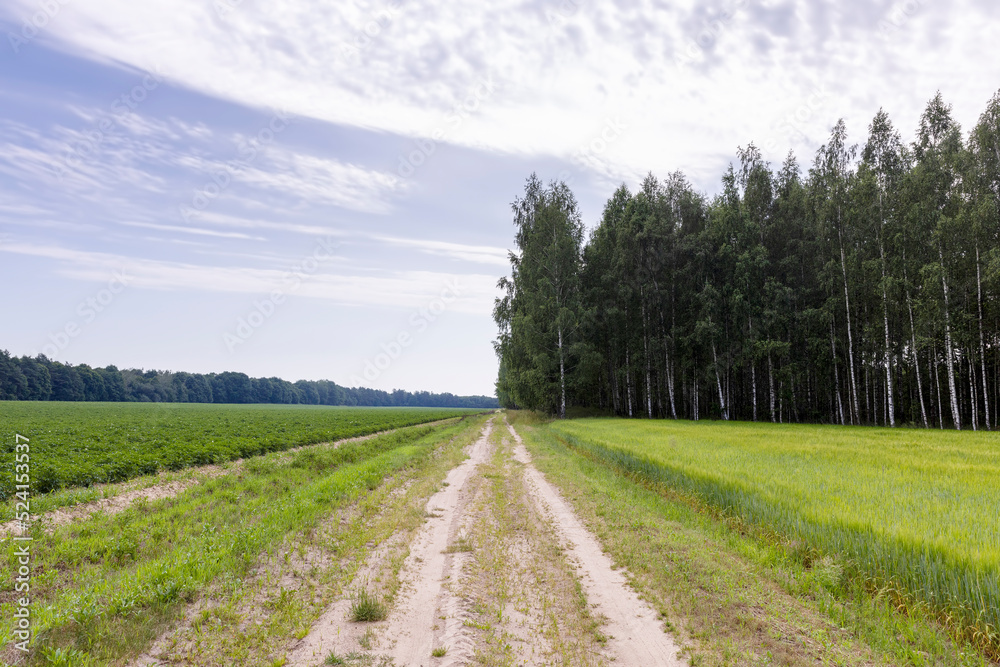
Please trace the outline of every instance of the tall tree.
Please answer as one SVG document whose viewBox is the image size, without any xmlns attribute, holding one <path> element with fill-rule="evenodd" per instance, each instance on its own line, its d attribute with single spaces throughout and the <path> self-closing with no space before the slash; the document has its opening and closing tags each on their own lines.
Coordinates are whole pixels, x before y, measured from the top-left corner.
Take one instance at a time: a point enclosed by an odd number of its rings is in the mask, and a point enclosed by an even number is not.
<svg viewBox="0 0 1000 667">
<path fill-rule="evenodd" d="M 881 108 L 869 126 L 869 137 L 862 153 L 862 162 L 859 172 L 859 179 L 867 185 L 870 196 L 866 206 L 868 222 L 878 246 L 879 283 L 884 339 L 883 358 L 886 386 L 888 424 L 892 427 L 896 426 L 893 380 L 892 356 L 893 352 L 890 337 L 889 308 L 890 272 L 887 254 L 889 241 L 893 236 L 894 229 L 898 227 L 896 198 L 906 167 L 905 149 L 899 133 L 895 131 L 886 112 Z"/>
<path fill-rule="evenodd" d="M 961 429 L 962 421 L 956 380 L 955 355 L 952 333 L 952 296 L 950 290 L 949 263 L 946 259 L 945 248 L 958 211 L 960 200 L 957 189 L 960 179 L 962 152 L 961 127 L 952 119 L 951 106 L 946 104 L 939 91 L 930 101 L 921 116 L 914 151 L 916 159 L 914 175 L 917 186 L 915 194 L 918 217 L 924 218 L 924 225 L 930 229 L 936 246 L 937 265 L 924 265 L 925 276 L 940 281 L 944 353 L 951 415 L 956 429 Z M 951 251 L 947 259 L 951 259 Z"/>
<path fill-rule="evenodd" d="M 817 207 L 819 216 L 825 226 L 832 231 L 836 243 L 843 282 L 844 303 L 848 348 L 849 383 L 852 411 L 852 423 L 858 423 L 860 419 L 857 379 L 855 373 L 855 359 L 847 257 L 847 247 L 851 240 L 848 215 L 850 188 L 853 172 L 851 167 L 857 147 L 847 145 L 847 134 L 845 122 L 841 118 L 834 127 L 829 141 L 819 149 L 811 175 L 818 203 Z"/>
<path fill-rule="evenodd" d="M 494 314 L 502 332 L 497 346 L 501 354 L 512 348 L 516 351 L 506 369 L 507 388 L 517 403 L 525 407 L 548 410 L 565 418 L 567 403 L 567 379 L 574 340 L 580 317 L 580 275 L 583 238 L 583 227 L 575 198 L 566 183 L 554 182 L 544 189 L 534 173 L 525 185 L 525 196 L 512 203 L 518 253 L 512 253 L 512 278 L 499 283 L 508 293 L 497 301 Z"/>
</svg>

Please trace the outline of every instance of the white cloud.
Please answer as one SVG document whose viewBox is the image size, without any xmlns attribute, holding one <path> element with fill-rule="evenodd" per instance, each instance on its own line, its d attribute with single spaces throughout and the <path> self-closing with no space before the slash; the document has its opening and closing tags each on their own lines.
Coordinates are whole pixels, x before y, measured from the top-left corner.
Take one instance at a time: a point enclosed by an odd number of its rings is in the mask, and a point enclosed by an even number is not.
<svg viewBox="0 0 1000 667">
<path fill-rule="evenodd" d="M 224 226 L 248 229 L 262 229 L 316 236 L 341 236 L 347 233 L 342 229 L 320 225 L 294 223 L 259 219 L 219 213 L 212 211 L 204 211 L 194 213 L 194 219 L 200 222 Z"/>
<path fill-rule="evenodd" d="M 74 279 L 105 283 L 115 271 L 124 271 L 130 286 L 152 289 L 242 293 L 267 295 L 276 289 L 286 294 L 321 299 L 344 305 L 407 308 L 419 307 L 438 297 L 447 288 L 458 296 L 449 308 L 457 312 L 487 315 L 492 311 L 496 279 L 494 275 L 415 271 L 370 270 L 355 274 L 339 273 L 322 264 L 313 272 L 303 269 L 305 257 L 287 260 L 287 269 L 271 269 L 211 266 L 179 262 L 132 258 L 108 253 L 84 251 L 62 247 L 27 243 L 0 243 L 0 251 L 57 260 L 63 263 L 58 273 Z"/>
<path fill-rule="evenodd" d="M 298 197 L 312 204 L 328 204 L 362 212 L 385 213 L 390 209 L 388 197 L 403 187 L 402 180 L 395 176 L 335 160 L 294 152 L 280 147 L 270 147 L 261 166 L 254 164 L 237 173 L 236 179 L 251 186 L 274 190 L 294 197 Z"/>
<path fill-rule="evenodd" d="M 139 222 L 130 222 L 126 221 L 119 224 L 135 227 L 197 235 L 227 238 L 265 241 L 265 237 L 253 236 L 236 232 L 221 232 L 214 230 L 187 226 L 167 225 Z"/>
<path fill-rule="evenodd" d="M 311 234 L 337 233 L 320 225 L 305 225 L 282 221 L 295 206 L 335 206 L 354 211 L 385 214 L 391 210 L 391 200 L 406 186 L 397 176 L 337 160 L 294 151 L 277 145 L 258 146 L 249 158 L 240 161 L 237 148 L 246 138 L 235 137 L 233 146 L 206 145 L 203 141 L 214 136 L 210 129 L 171 118 L 166 121 L 146 116 L 139 112 L 111 115 L 94 108 L 73 107 L 72 114 L 85 122 L 78 128 L 55 124 L 48 133 L 19 123 L 0 119 L 0 173 L 15 181 L 45 187 L 58 195 L 72 195 L 74 206 L 82 199 L 98 206 L 104 219 L 133 221 L 151 216 L 164 217 L 162 198 L 168 199 L 168 222 L 179 219 L 181 206 L 188 208 L 189 217 L 224 224 Z M 220 174 L 237 187 L 225 187 L 212 198 L 239 208 L 264 208 L 270 220 L 238 220 L 217 216 L 218 201 L 200 209 L 192 204 L 199 192 L 215 185 Z M 159 197 L 160 204 L 151 207 L 144 196 Z M 258 197 L 268 198 L 270 205 L 255 201 Z M 240 237 L 232 234 L 212 233 L 216 236 Z"/>
<path fill-rule="evenodd" d="M 471 245 L 448 242 L 381 236 L 374 236 L 375 239 L 392 245 L 415 248 L 425 253 L 476 263 L 498 266 L 509 267 L 508 251 L 503 248 L 488 246 Z"/>
<path fill-rule="evenodd" d="M 620 117 L 630 129 L 596 156 L 609 174 L 626 174 L 681 169 L 718 181 L 718 159 L 732 155 L 737 144 L 766 141 L 790 109 L 797 109 L 815 86 L 833 81 L 830 101 L 799 124 L 799 131 L 782 136 L 768 156 L 778 160 L 792 147 L 806 163 L 839 115 L 859 141 L 879 105 L 885 106 L 909 134 L 925 101 L 940 87 L 967 125 L 979 113 L 1000 79 L 993 48 L 997 24 L 989 4 L 966 0 L 949 3 L 895 3 L 912 9 L 888 35 L 880 26 L 898 7 L 881 3 L 779 2 L 775 0 L 680 1 L 666 6 L 647 0 L 631 5 L 545 1 L 536 5 L 510 0 L 470 8 L 460 3 L 407 3 L 355 5 L 348 3 L 235 3 L 225 17 L 218 14 L 219 3 L 185 0 L 138 4 L 130 0 L 95 0 L 65 5 L 46 28 L 46 34 L 95 59 L 153 70 L 160 66 L 168 78 L 208 94 L 264 108 L 276 104 L 302 115 L 349 125 L 418 136 L 442 129 L 448 141 L 498 151 L 571 157 L 609 118 Z M 367 191 L 391 191 L 395 186 L 376 177 L 304 158 L 291 164 L 322 183 L 356 183 L 338 197 L 321 185 L 300 187 L 302 196 L 324 196 L 337 205 L 368 206 Z M 296 179 L 255 172 L 250 177 L 270 187 L 296 186 Z M 34 10 L 34 0 L 11 0 L 5 12 L 17 20 Z M 497 91 L 477 100 L 473 91 L 491 77 Z"/>
</svg>

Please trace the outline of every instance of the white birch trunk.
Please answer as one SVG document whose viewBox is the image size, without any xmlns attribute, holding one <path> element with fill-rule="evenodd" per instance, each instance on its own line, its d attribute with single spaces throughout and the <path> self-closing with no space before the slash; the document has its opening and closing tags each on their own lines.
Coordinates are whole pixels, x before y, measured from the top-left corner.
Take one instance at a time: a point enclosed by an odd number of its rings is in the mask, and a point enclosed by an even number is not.
<svg viewBox="0 0 1000 667">
<path fill-rule="evenodd" d="M 978 398 L 976 395 L 975 368 L 971 355 L 968 359 L 968 363 L 970 371 L 969 381 L 970 387 L 971 419 L 971 423 L 973 431 L 978 431 Z"/>
<path fill-rule="evenodd" d="M 977 241 L 976 248 L 977 299 L 978 313 L 978 320 L 980 343 L 980 358 L 983 393 L 985 424 L 987 430 L 991 430 L 991 424 L 988 391 L 988 384 L 985 360 L 985 342 L 983 326 L 982 295 L 982 287 L 979 246 Z"/>
<path fill-rule="evenodd" d="M 890 343 L 889 324 L 887 310 L 887 300 L 886 271 L 884 250 L 880 242 L 880 251 L 882 255 L 882 280 L 884 329 L 885 343 L 884 360 L 886 375 L 886 386 L 888 417 L 888 423 L 890 427 L 895 427 L 895 412 L 891 366 L 890 355 Z"/>
<path fill-rule="evenodd" d="M 558 346 L 559 354 L 560 376 L 561 399 L 560 406 L 560 418 L 564 419 L 566 415 L 566 398 L 565 375 L 565 369 L 562 326 L 558 325 Z"/>
<path fill-rule="evenodd" d="M 939 241 L 939 255 L 944 298 L 945 316 L 945 340 L 946 366 L 948 374 L 948 381 L 951 409 L 955 428 L 961 431 L 961 419 L 959 411 L 955 376 L 950 324 L 949 294 L 943 257 L 943 250 Z"/>
<path fill-rule="evenodd" d="M 936 347 L 935 345 L 934 354 L 934 371 L 937 394 L 937 401 L 939 416 L 939 427 L 943 430 L 944 428 L 943 413 L 943 403 L 941 397 L 941 386 L 938 361 L 936 357 Z"/>
<path fill-rule="evenodd" d="M 693 381 L 693 402 L 694 420 L 697 421 L 699 420 L 699 393 L 698 380 L 696 376 Z"/>
<path fill-rule="evenodd" d="M 851 312 L 849 298 L 848 281 L 846 267 L 846 257 L 843 245 L 843 241 L 841 236 L 840 243 L 840 247 L 842 263 L 842 270 L 844 282 L 845 300 L 845 306 L 847 321 L 847 328 L 849 348 L 849 378 L 851 385 L 851 392 L 853 411 L 852 424 L 860 422 L 858 395 L 853 352 L 853 339 L 851 321 Z"/>
<path fill-rule="evenodd" d="M 768 353 L 768 369 L 769 391 L 769 398 L 770 414 L 772 423 L 776 422 L 775 411 L 775 406 L 776 402 L 774 382 L 773 371 L 773 362 L 770 353 Z"/>
<path fill-rule="evenodd" d="M 752 357 L 751 358 L 752 393 L 752 419 L 755 423 L 758 419 L 757 408 L 757 388 L 756 365 Z M 750 337 L 750 341 L 753 342 L 752 323 L 752 318 L 748 318 Z"/>
<path fill-rule="evenodd" d="M 915 374 L 917 379 L 918 395 L 922 419 L 924 428 L 929 428 L 928 418 L 926 412 L 918 354 L 911 297 L 907 286 L 906 295 L 911 331 L 911 340 Z M 906 280 L 904 274 L 904 281 Z"/>
<path fill-rule="evenodd" d="M 835 341 L 835 335 L 832 320 L 831 323 L 831 343 L 834 367 L 835 381 L 835 387 L 838 412 L 841 425 L 845 425 L 845 417 L 839 382 L 839 367 L 837 360 Z"/>
<path fill-rule="evenodd" d="M 646 396 L 647 408 L 647 417 L 651 420 L 653 416 L 652 403 L 651 363 L 651 356 L 649 350 L 648 326 L 645 308 L 643 303 L 642 311 L 645 364 Z"/>
<path fill-rule="evenodd" d="M 713 342 L 712 348 L 715 374 L 720 405 L 723 419 L 728 420 L 729 418 L 724 395 L 722 390 L 722 386 L 718 368 L 718 362 L 715 343 Z"/>
<path fill-rule="evenodd" d="M 630 355 L 627 345 L 626 348 L 626 378 L 627 400 L 627 407 L 628 417 L 633 417 L 633 395 L 632 378 L 630 360 Z"/>
</svg>

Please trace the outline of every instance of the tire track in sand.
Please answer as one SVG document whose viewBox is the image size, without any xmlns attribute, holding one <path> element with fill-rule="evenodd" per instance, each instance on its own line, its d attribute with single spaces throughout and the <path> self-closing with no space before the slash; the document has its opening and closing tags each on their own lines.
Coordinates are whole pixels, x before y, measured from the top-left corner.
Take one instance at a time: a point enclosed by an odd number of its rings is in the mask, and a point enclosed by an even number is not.
<svg viewBox="0 0 1000 667">
<path fill-rule="evenodd" d="M 654 610 L 640 599 L 628 583 L 620 570 L 616 570 L 596 539 L 583 524 L 569 505 L 533 464 L 520 436 L 505 420 L 505 424 L 515 439 L 514 458 L 525 466 L 526 487 L 541 512 L 552 517 L 552 523 L 564 541 L 570 543 L 566 554 L 580 565 L 581 584 L 595 615 L 603 615 L 608 621 L 602 630 L 609 636 L 608 649 L 616 664 L 649 667 L 682 667 L 685 663 L 680 659 L 678 647 L 666 633 Z"/>
<path fill-rule="evenodd" d="M 380 646 L 389 646 L 385 653 L 398 665 L 416 666 L 468 664 L 473 658 L 474 642 L 464 630 L 461 601 L 452 590 L 451 584 L 457 583 L 466 554 L 446 552 L 450 540 L 465 528 L 465 507 L 470 499 L 463 491 L 479 465 L 488 462 L 491 452 L 489 439 L 493 426 L 492 417 L 486 424 L 479 438 L 469 450 L 469 458 L 448 473 L 444 488 L 429 499 L 426 511 L 440 518 L 431 519 L 427 528 L 418 535 L 403 568 L 407 590 L 391 613 L 381 635 Z M 431 658 L 432 649 L 443 646 L 449 647 L 444 661 Z"/>
<path fill-rule="evenodd" d="M 449 542 L 464 528 L 465 508 L 469 501 L 468 494 L 463 493 L 477 466 L 489 460 L 491 449 L 489 438 L 494 423 L 491 417 L 474 444 L 468 448 L 469 458 L 448 472 L 440 491 L 431 496 L 424 509 L 428 520 L 415 539 L 401 571 L 403 588 L 386 621 L 372 624 L 355 624 L 348 619 L 351 600 L 346 598 L 332 605 L 313 626 L 312 630 L 287 657 L 286 667 L 316 667 L 330 654 L 349 655 L 356 653 L 360 637 L 371 628 L 378 637 L 373 664 L 391 664 L 400 666 L 464 664 L 472 660 L 472 640 L 466 636 L 461 616 L 462 603 L 446 584 L 458 579 L 466 554 L 446 553 Z M 354 588 L 379 567 L 383 550 L 381 546 L 368 560 L 355 579 Z M 445 662 L 431 657 L 432 649 L 444 645 L 450 646 Z"/>
</svg>

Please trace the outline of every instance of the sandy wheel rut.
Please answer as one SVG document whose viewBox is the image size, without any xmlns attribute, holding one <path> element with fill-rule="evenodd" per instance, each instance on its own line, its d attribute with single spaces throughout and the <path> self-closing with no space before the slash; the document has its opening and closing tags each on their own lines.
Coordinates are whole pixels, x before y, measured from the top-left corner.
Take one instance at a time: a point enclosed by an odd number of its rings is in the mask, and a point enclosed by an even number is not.
<svg viewBox="0 0 1000 667">
<path fill-rule="evenodd" d="M 451 470 L 425 507 L 426 522 L 414 538 L 400 574 L 402 585 L 387 619 L 376 623 L 353 623 L 348 619 L 351 601 L 348 597 L 333 604 L 289 655 L 286 665 L 319 666 L 332 654 L 350 665 L 363 664 L 430 667 L 471 664 L 522 665 L 640 665 L 648 667 L 681 665 L 677 649 L 654 611 L 637 596 L 566 502 L 533 465 L 521 439 L 505 421 L 498 427 L 489 419 L 477 441 L 467 449 L 469 458 Z M 379 553 L 375 551 L 350 588 L 363 587 L 365 574 L 378 568 Z"/>
</svg>

